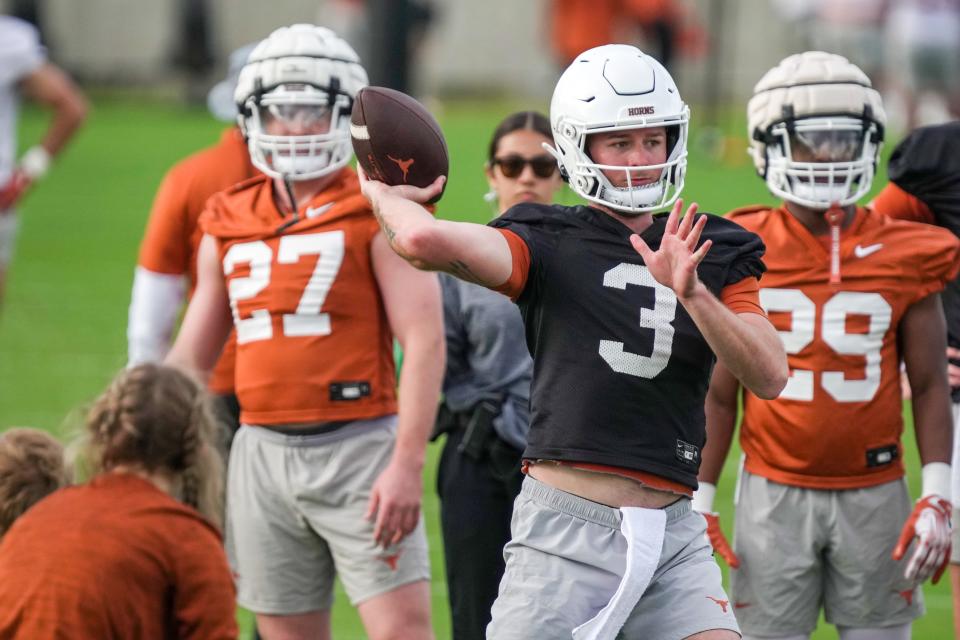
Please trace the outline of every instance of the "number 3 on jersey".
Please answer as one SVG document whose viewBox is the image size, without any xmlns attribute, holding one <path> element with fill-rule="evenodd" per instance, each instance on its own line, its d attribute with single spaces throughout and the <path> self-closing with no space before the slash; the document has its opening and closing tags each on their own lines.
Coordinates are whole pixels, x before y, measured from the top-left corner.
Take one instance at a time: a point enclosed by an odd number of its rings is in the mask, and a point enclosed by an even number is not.
<svg viewBox="0 0 960 640">
<path fill-rule="evenodd" d="M 876 292 L 838 292 L 825 302 L 819 314 L 821 339 L 837 354 L 863 356 L 866 362 L 864 379 L 847 379 L 843 371 L 820 371 L 820 383 L 823 389 L 838 402 L 866 402 L 872 400 L 880 385 L 883 338 L 891 324 L 892 310 L 888 302 Z M 766 288 L 760 290 L 760 303 L 768 313 L 790 313 L 790 331 L 778 331 L 788 354 L 797 354 L 813 342 L 818 318 L 816 304 L 799 289 Z M 813 401 L 815 371 L 794 368 L 780 398 L 801 401 Z M 846 328 L 848 315 L 868 316 L 869 320 L 867 333 L 848 333 Z"/>
<path fill-rule="evenodd" d="M 623 290 L 629 285 L 642 286 L 654 289 L 654 309 L 640 308 L 639 327 L 653 330 L 654 336 L 651 356 L 644 356 L 626 351 L 622 341 L 600 340 L 599 355 L 614 371 L 647 379 L 654 378 L 666 368 L 670 359 L 675 331 L 672 323 L 676 316 L 677 298 L 672 290 L 656 281 L 646 266 L 628 263 L 622 263 L 604 273 L 603 286 Z"/>
<path fill-rule="evenodd" d="M 283 334 L 290 337 L 328 335 L 332 331 L 329 314 L 319 312 L 339 270 L 344 256 L 344 231 L 332 231 L 315 234 L 284 236 L 280 238 L 276 259 L 277 264 L 295 264 L 305 255 L 319 255 L 317 263 L 301 296 L 295 313 L 282 315 Z M 250 270 L 249 276 L 234 278 L 229 281 L 229 295 L 238 344 L 273 338 L 273 325 L 269 309 L 254 309 L 247 318 L 240 319 L 238 303 L 256 296 L 270 284 L 274 250 L 263 240 L 232 245 L 223 258 L 223 273 L 228 276 L 240 265 L 248 263 Z"/>
</svg>

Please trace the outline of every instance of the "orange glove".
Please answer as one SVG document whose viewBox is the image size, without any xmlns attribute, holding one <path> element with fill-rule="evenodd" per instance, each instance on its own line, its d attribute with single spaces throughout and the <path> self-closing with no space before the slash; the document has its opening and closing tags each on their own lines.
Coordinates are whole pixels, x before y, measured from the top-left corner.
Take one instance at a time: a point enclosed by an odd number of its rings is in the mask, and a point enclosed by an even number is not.
<svg viewBox="0 0 960 640">
<path fill-rule="evenodd" d="M 17 168 L 7 182 L 0 187 L 0 214 L 9 209 L 13 208 L 32 183 L 32 181 L 22 169 Z"/>
<path fill-rule="evenodd" d="M 719 516 L 715 513 L 700 513 L 706 519 L 707 525 L 707 535 L 715 553 L 721 556 L 724 560 L 731 568 L 736 569 L 740 567 L 740 562 L 733 550 L 722 530 L 719 521 Z"/>
<path fill-rule="evenodd" d="M 918 501 L 904 526 L 892 556 L 895 561 L 901 560 L 913 542 L 913 550 L 904 573 L 905 578 L 920 584 L 932 576 L 934 585 L 939 581 L 949 562 L 951 547 L 951 503 L 940 495 L 932 494 Z"/>
</svg>

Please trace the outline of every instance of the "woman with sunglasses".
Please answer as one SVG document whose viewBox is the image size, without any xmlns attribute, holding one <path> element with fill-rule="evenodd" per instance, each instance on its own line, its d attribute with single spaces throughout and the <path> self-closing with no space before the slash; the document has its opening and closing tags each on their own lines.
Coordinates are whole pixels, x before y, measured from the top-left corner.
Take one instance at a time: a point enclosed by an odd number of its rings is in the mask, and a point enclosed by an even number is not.
<svg viewBox="0 0 960 640">
<path fill-rule="evenodd" d="M 526 443 L 532 362 L 525 343 L 523 323 L 518 308 L 504 295 L 441 273 L 447 352 L 447 367 L 443 386 L 444 396 L 436 433 L 448 433 L 438 472 L 438 491 L 441 501 L 441 519 L 454 640 L 483 639 L 504 567 L 502 550 L 509 538 L 513 502 L 521 487 L 520 458 Z M 542 144 L 552 141 L 549 120 L 539 112 L 523 111 L 506 117 L 493 132 L 485 171 L 490 190 L 484 199 L 496 203 L 498 216 L 520 202 L 551 203 L 562 183 L 555 160 L 544 151 Z M 483 522 L 482 527 L 464 526 L 469 522 Z"/>
</svg>

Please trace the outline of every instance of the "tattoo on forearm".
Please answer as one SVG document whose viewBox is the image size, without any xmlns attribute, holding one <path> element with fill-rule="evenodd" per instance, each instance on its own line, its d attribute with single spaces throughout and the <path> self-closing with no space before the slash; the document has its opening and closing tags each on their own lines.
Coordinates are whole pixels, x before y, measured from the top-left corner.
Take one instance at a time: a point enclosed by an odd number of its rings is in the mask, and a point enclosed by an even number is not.
<svg viewBox="0 0 960 640">
<path fill-rule="evenodd" d="M 477 284 L 482 284 L 482 280 L 477 275 L 473 273 L 470 267 L 460 260 L 456 260 L 448 265 L 446 270 L 453 275 L 465 281 Z"/>
<path fill-rule="evenodd" d="M 381 225 L 384 232 L 389 242 L 392 247 L 394 244 L 394 240 L 396 236 L 396 232 L 384 221 L 382 221 Z"/>
<path fill-rule="evenodd" d="M 372 208 L 375 216 L 389 242 L 392 247 L 394 246 L 394 240 L 396 236 L 396 232 L 392 229 L 383 216 L 380 211 L 379 206 L 374 205 Z"/>
</svg>

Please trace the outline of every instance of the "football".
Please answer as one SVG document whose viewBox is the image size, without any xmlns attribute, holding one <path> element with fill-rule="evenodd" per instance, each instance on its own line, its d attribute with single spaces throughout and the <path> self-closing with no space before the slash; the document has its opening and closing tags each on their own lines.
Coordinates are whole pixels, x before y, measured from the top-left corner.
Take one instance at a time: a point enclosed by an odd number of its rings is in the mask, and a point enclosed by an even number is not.
<svg viewBox="0 0 960 640">
<path fill-rule="evenodd" d="M 369 177 L 391 185 L 407 184 L 419 187 L 429 186 L 439 175 L 448 176 L 449 161 L 446 143 L 440 126 L 427 109 L 413 98 L 401 92 L 383 87 L 368 86 L 360 90 L 355 99 L 351 116 L 351 136 L 353 148 L 359 163 Z M 442 193 L 430 202 L 438 201 Z"/>
</svg>

